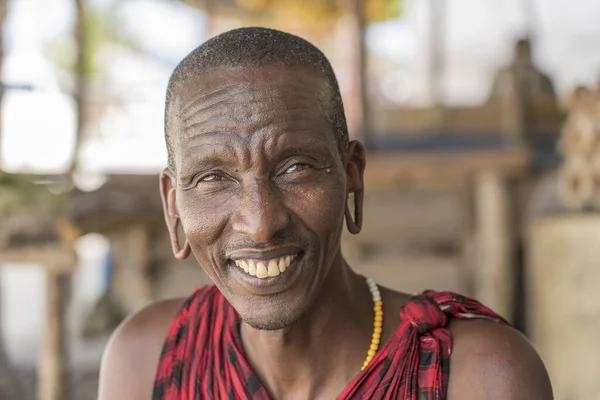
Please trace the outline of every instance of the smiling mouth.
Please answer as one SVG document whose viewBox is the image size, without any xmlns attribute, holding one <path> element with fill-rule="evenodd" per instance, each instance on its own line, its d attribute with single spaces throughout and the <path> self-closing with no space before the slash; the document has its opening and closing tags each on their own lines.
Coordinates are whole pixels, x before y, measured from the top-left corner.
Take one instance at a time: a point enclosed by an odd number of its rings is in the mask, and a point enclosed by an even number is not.
<svg viewBox="0 0 600 400">
<path fill-rule="evenodd" d="M 265 279 L 278 276 L 288 270 L 293 260 L 298 256 L 297 255 L 288 255 L 266 260 L 252 259 L 238 259 L 234 261 L 235 265 L 247 274 L 260 279 Z"/>
</svg>

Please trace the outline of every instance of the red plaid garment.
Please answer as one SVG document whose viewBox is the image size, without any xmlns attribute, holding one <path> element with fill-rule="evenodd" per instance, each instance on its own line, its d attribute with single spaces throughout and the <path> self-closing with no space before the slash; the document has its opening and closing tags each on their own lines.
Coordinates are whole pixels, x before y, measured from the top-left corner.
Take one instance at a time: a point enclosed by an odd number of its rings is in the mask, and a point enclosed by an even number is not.
<svg viewBox="0 0 600 400">
<path fill-rule="evenodd" d="M 258 400 L 269 400 L 269 395 L 256 377 L 244 356 L 237 313 L 214 285 L 200 288 L 185 302 L 180 312 L 171 325 L 158 366 L 153 395 L 153 400 L 247 399 Z M 342 393 L 338 396 L 338 400 L 360 399 L 385 400 L 417 400 L 420 392 L 428 400 L 445 400 L 449 373 L 449 360 L 452 344 L 451 332 L 446 328 L 450 318 L 470 319 L 479 318 L 506 324 L 504 320 L 489 309 L 472 299 L 450 292 L 425 291 L 421 294 L 413 296 L 400 311 L 400 326 L 389 340 L 379 350 L 367 368 L 354 378 Z"/>
</svg>

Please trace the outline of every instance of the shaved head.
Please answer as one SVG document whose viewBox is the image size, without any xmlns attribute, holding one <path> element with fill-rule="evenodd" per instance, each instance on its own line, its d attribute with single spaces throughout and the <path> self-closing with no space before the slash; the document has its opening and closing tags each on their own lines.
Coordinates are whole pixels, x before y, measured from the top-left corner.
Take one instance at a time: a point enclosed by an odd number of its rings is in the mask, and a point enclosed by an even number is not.
<svg viewBox="0 0 600 400">
<path fill-rule="evenodd" d="M 174 70 L 168 84 L 165 108 L 165 137 L 169 160 L 169 167 L 174 174 L 176 170 L 173 140 L 178 134 L 183 110 L 177 105 L 176 96 L 187 84 L 217 69 L 238 67 L 251 69 L 266 66 L 280 66 L 284 68 L 300 68 L 322 79 L 324 89 L 318 101 L 322 115 L 331 123 L 341 158 L 345 157 L 349 141 L 348 132 L 340 91 L 333 69 L 324 54 L 312 44 L 302 38 L 276 30 L 252 27 L 228 31 L 209 40 L 198 47 L 185 57 Z"/>
</svg>

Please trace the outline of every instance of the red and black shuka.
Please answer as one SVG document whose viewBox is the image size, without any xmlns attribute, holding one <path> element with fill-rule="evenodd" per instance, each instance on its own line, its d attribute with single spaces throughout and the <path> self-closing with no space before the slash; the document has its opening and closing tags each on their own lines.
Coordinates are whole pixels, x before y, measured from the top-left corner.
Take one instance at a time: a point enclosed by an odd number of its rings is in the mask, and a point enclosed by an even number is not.
<svg viewBox="0 0 600 400">
<path fill-rule="evenodd" d="M 239 327 L 240 321 L 234 309 L 214 285 L 199 288 L 185 302 L 170 328 L 158 367 L 153 396 L 154 400 L 246 399 L 257 400 L 269 400 L 269 394 L 256 377 L 244 355 Z M 469 319 L 479 318 L 507 324 L 502 318 L 475 300 L 450 292 L 426 291 L 412 297 L 400 311 L 400 325 L 393 335 L 381 348 L 367 367 L 353 379 L 339 396 L 339 400 L 361 399 L 382 400 L 417 400 L 420 392 L 428 400 L 445 400 L 449 374 L 449 361 L 452 345 L 452 338 L 447 326 L 450 318 Z"/>
</svg>

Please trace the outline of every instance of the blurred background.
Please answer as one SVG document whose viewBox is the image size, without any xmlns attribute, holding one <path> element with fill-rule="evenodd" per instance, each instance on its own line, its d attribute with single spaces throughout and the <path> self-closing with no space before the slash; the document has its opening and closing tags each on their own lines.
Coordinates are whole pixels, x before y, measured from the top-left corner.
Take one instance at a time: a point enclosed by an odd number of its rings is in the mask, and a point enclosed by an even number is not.
<svg viewBox="0 0 600 400">
<path fill-rule="evenodd" d="M 367 189 L 363 233 L 342 239 L 345 253 L 352 266 L 387 286 L 412 293 L 426 289 L 451 290 L 475 297 L 501 314 L 532 340 L 549 369 L 557 400 L 600 399 L 600 357 L 595 347 L 600 329 L 600 249 L 594 242 L 600 235 L 600 53 L 600 2 L 593 0 L 0 0 L 0 61 L 2 82 L 0 124 L 0 399 L 81 400 L 96 398 L 98 367 L 108 336 L 125 316 L 153 300 L 188 295 L 194 287 L 209 282 L 195 261 L 176 262 L 171 253 L 158 196 L 158 174 L 167 161 L 163 135 L 163 106 L 167 81 L 173 68 L 191 50 L 217 33 L 241 26 L 267 26 L 298 34 L 318 46 L 330 58 L 339 80 L 352 137 L 362 140 L 368 148 Z"/>
</svg>

